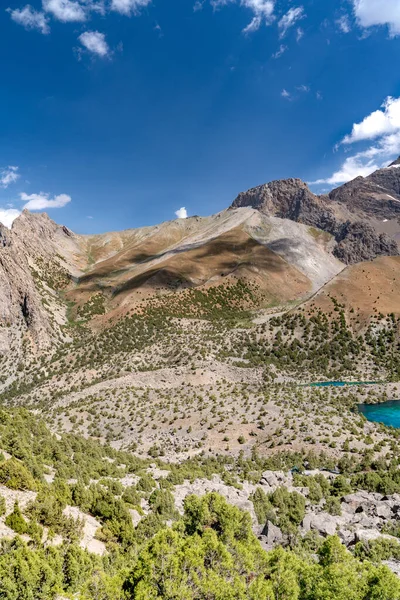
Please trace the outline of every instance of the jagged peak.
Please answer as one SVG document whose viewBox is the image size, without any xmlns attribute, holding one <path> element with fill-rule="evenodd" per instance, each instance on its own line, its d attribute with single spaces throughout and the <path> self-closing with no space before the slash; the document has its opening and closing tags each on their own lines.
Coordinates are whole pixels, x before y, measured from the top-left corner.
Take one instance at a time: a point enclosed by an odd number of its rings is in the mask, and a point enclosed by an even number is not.
<svg viewBox="0 0 400 600">
<path fill-rule="evenodd" d="M 21 223 L 55 223 L 48 215 L 46 212 L 32 212 L 25 208 L 21 213 L 15 220 L 12 226 L 13 228 L 17 225 Z"/>
<path fill-rule="evenodd" d="M 64 225 L 60 225 L 53 221 L 46 212 L 32 212 L 26 209 L 24 209 L 20 215 L 15 219 L 12 225 L 11 231 L 18 235 L 22 235 L 34 233 L 39 236 L 42 240 L 47 238 L 53 238 L 57 231 L 62 231 L 64 235 L 71 237 L 74 233 Z"/>
<path fill-rule="evenodd" d="M 400 155 L 398 158 L 389 165 L 387 166 L 390 167 L 395 167 L 400 166 Z"/>
</svg>

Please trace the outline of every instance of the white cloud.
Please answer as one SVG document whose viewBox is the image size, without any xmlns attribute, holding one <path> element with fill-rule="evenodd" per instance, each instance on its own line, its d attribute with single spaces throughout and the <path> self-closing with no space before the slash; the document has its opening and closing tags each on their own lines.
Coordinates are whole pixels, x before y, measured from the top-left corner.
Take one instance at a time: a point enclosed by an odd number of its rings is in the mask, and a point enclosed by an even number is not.
<svg viewBox="0 0 400 600">
<path fill-rule="evenodd" d="M 1 223 L 10 229 L 13 222 L 21 213 L 19 210 L 15 209 L 1 209 L 0 207 L 0 223 Z"/>
<path fill-rule="evenodd" d="M 304 9 L 301 5 L 300 7 L 293 7 L 282 17 L 278 23 L 278 27 L 280 31 L 280 38 L 283 38 L 286 34 L 289 28 L 295 25 L 300 19 L 304 18 Z"/>
<path fill-rule="evenodd" d="M 371 159 L 369 160 L 361 153 L 347 158 L 337 172 L 334 172 L 332 176 L 325 179 L 321 179 L 311 183 L 314 185 L 324 184 L 335 185 L 343 184 L 359 176 L 365 177 L 380 167 Z"/>
<path fill-rule="evenodd" d="M 349 33 L 351 31 L 351 27 L 349 18 L 347 15 L 343 15 L 343 16 L 336 20 L 336 23 L 341 32 L 345 34 Z"/>
<path fill-rule="evenodd" d="M 151 0 L 111 0 L 111 10 L 115 11 L 128 16 L 139 13 L 141 9 L 147 6 L 151 3 Z"/>
<path fill-rule="evenodd" d="M 359 141 L 373 139 L 383 135 L 392 133 L 400 130 L 400 98 L 387 97 L 380 110 L 376 110 L 366 117 L 359 123 L 353 124 L 352 132 L 343 139 L 343 144 L 350 144 Z"/>
<path fill-rule="evenodd" d="M 238 0 L 241 6 L 245 7 L 252 11 L 253 17 L 249 24 L 243 29 L 243 33 L 247 34 L 258 30 L 263 23 L 268 24 L 274 20 L 274 12 L 275 0 Z M 215 10 L 227 5 L 237 2 L 234 0 L 210 0 L 212 6 Z"/>
<path fill-rule="evenodd" d="M 34 211 L 39 210 L 50 208 L 61 208 L 67 205 L 71 201 L 71 197 L 66 194 L 61 194 L 54 197 L 53 199 L 49 198 L 49 195 L 42 192 L 38 194 L 31 194 L 21 193 L 20 196 L 21 200 L 25 202 L 23 208 Z"/>
<path fill-rule="evenodd" d="M 20 176 L 18 172 L 19 167 L 15 166 L 8 166 L 0 171 L 0 187 L 7 188 L 10 184 L 14 183 L 18 180 Z"/>
<path fill-rule="evenodd" d="M 303 84 L 299 86 L 296 89 L 299 91 L 306 93 L 310 92 L 310 87 L 306 85 Z"/>
<path fill-rule="evenodd" d="M 296 31 L 296 41 L 299 42 L 302 38 L 304 35 L 304 30 L 300 27 L 298 27 Z"/>
<path fill-rule="evenodd" d="M 90 8 L 90 4 L 86 4 L 84 5 L 77 1 L 73 0 L 42 0 L 42 5 L 45 12 L 51 13 L 53 17 L 62 22 L 82 22 L 86 20 L 88 15 L 88 9 Z"/>
<path fill-rule="evenodd" d="M 43 34 L 47 34 L 51 31 L 48 25 L 48 19 L 44 13 L 35 10 L 29 5 L 27 5 L 21 9 L 7 9 L 11 17 L 14 21 L 29 30 L 39 30 Z"/>
<path fill-rule="evenodd" d="M 253 18 L 250 22 L 242 31 L 244 34 L 248 34 L 253 32 L 259 29 L 261 25 L 262 21 L 262 19 L 261 18 L 256 16 L 257 17 L 253 17 Z"/>
<path fill-rule="evenodd" d="M 110 50 L 108 45 L 105 39 L 105 35 L 97 31 L 88 31 L 81 34 L 78 39 L 85 48 L 89 51 L 101 57 L 105 57 L 109 54 Z"/>
<path fill-rule="evenodd" d="M 281 93 L 281 96 L 287 99 L 290 99 L 291 98 L 291 94 L 285 89 L 283 89 Z"/>
<path fill-rule="evenodd" d="M 354 11 L 358 24 L 363 28 L 367 28 L 380 25 L 382 26 L 387 25 L 389 28 L 389 32 L 392 37 L 400 35 L 400 4 L 398 0 L 353 0 Z"/>
<path fill-rule="evenodd" d="M 246 7 L 250 9 L 254 14 L 254 16 L 250 23 L 243 29 L 243 33 L 249 33 L 255 31 L 260 27 L 263 22 L 268 23 L 273 19 L 274 3 L 272 0 L 241 0 L 241 5 Z"/>
<path fill-rule="evenodd" d="M 288 47 L 282 44 L 281 44 L 279 48 L 272 56 L 272 58 L 277 59 L 281 57 L 286 51 L 288 48 Z"/>
<path fill-rule="evenodd" d="M 182 207 L 176 211 L 175 214 L 179 219 L 186 219 L 188 216 L 187 211 L 185 207 Z"/>
<path fill-rule="evenodd" d="M 345 136 L 339 145 L 344 143 L 347 147 L 355 143 L 370 141 L 370 145 L 352 156 L 347 157 L 339 169 L 330 177 L 316 181 L 315 185 L 325 183 L 332 185 L 343 183 L 359 176 L 367 176 L 378 168 L 382 168 L 391 159 L 400 154 L 400 98 L 387 97 L 379 110 L 373 112 L 358 123 L 353 124 L 351 133 Z"/>
</svg>

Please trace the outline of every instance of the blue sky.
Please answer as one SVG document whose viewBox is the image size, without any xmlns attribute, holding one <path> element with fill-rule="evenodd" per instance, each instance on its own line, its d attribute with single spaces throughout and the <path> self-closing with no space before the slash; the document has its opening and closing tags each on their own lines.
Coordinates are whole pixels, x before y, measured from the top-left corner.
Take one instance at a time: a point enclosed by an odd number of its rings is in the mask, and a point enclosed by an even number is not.
<svg viewBox="0 0 400 600">
<path fill-rule="evenodd" d="M 7 0 L 0 17 L 1 116 L 0 171 L 0 220 L 9 225 L 22 208 L 47 211 L 52 218 L 83 234 L 141 226 L 175 218 L 175 212 L 184 206 L 188 215 L 215 213 L 227 207 L 241 190 L 275 179 L 295 176 L 314 183 L 312 190 L 319 192 L 378 167 L 400 154 L 400 0 L 211 0 L 29 0 Z"/>
</svg>

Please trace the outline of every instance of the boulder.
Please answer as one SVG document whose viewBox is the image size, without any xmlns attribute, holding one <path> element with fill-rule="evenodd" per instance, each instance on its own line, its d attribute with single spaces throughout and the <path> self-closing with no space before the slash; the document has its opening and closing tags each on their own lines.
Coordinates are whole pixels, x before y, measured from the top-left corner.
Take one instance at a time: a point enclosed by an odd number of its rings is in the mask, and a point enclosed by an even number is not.
<svg viewBox="0 0 400 600">
<path fill-rule="evenodd" d="M 339 529 L 337 533 L 343 544 L 347 546 L 352 545 L 355 539 L 355 533 L 347 529 Z"/>
<path fill-rule="evenodd" d="M 354 516 L 349 523 L 356 526 L 361 529 L 373 529 L 377 528 L 380 523 L 379 517 L 371 516 L 365 513 L 359 513 L 354 515 Z"/>
<path fill-rule="evenodd" d="M 376 508 L 376 512 L 377 516 L 386 519 L 390 519 L 392 515 L 392 507 L 386 502 L 382 502 L 378 504 Z"/>
<path fill-rule="evenodd" d="M 283 534 L 280 528 L 275 525 L 270 521 L 267 521 L 263 529 L 262 533 L 262 537 L 265 544 L 271 547 L 282 543 L 284 539 Z"/>
<path fill-rule="evenodd" d="M 265 471 L 262 475 L 260 482 L 261 485 L 265 485 L 272 488 L 276 488 L 282 485 L 286 485 L 286 486 L 291 484 L 293 480 L 292 474 L 290 473 L 288 474 L 281 471 Z"/>
<path fill-rule="evenodd" d="M 355 532 L 355 542 L 367 542 L 375 540 L 381 538 L 397 541 L 398 542 L 397 538 L 386 534 L 382 534 L 378 529 L 357 529 Z"/>
<path fill-rule="evenodd" d="M 302 525 L 304 531 L 314 530 L 318 531 L 322 535 L 327 536 L 336 534 L 336 531 L 339 520 L 338 518 L 324 512 L 317 514 L 308 514 L 304 517 Z"/>
</svg>

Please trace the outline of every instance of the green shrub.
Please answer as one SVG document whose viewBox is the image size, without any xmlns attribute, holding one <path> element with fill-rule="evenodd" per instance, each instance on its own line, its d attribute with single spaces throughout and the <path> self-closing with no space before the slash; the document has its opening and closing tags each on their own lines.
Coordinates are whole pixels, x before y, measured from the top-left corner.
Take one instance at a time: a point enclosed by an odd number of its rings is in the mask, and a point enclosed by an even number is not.
<svg viewBox="0 0 400 600">
<path fill-rule="evenodd" d="M 12 458 L 0 464 L 0 483 L 11 489 L 18 490 L 36 490 L 36 484 L 31 474 L 23 464 L 14 458 Z"/>
<path fill-rule="evenodd" d="M 19 507 L 18 502 L 15 502 L 13 511 L 7 516 L 5 520 L 5 524 L 18 534 L 22 534 L 27 533 L 28 525 L 21 512 Z"/>
<path fill-rule="evenodd" d="M 269 520 L 275 522 L 276 518 L 273 507 L 267 495 L 261 487 L 258 487 L 249 498 L 253 503 L 255 513 L 257 517 L 258 523 L 263 525 Z"/>
<path fill-rule="evenodd" d="M 2 496 L 0 496 L 0 516 L 3 516 L 5 514 L 6 510 L 6 502 L 4 497 Z"/>
</svg>

